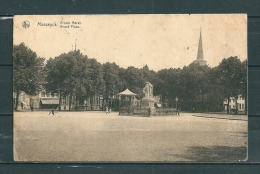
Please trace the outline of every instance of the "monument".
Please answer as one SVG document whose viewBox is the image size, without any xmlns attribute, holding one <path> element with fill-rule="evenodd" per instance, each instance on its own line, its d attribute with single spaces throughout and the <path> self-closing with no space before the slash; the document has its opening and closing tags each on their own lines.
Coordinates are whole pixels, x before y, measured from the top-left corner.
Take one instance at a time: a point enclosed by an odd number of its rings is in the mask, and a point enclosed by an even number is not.
<svg viewBox="0 0 260 174">
<path fill-rule="evenodd" d="M 142 108 L 147 109 L 149 109 L 150 114 L 153 114 L 155 111 L 154 103 L 153 92 L 153 85 L 151 83 L 147 82 L 146 83 L 146 84 L 144 88 L 143 87 L 143 92 L 145 96 L 144 97 L 142 100 Z"/>
</svg>

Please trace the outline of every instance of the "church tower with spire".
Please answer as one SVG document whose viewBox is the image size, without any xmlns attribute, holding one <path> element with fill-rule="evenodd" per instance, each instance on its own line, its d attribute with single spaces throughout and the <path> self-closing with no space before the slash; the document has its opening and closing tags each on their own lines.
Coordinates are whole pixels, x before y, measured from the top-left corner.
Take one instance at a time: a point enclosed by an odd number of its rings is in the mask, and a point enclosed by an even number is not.
<svg viewBox="0 0 260 174">
<path fill-rule="evenodd" d="M 197 59 L 194 61 L 193 62 L 193 63 L 198 64 L 201 66 L 202 66 L 206 65 L 206 61 L 204 60 L 203 49 L 202 42 L 202 38 L 201 29 L 200 31 L 200 35 L 198 49 L 197 55 Z"/>
</svg>

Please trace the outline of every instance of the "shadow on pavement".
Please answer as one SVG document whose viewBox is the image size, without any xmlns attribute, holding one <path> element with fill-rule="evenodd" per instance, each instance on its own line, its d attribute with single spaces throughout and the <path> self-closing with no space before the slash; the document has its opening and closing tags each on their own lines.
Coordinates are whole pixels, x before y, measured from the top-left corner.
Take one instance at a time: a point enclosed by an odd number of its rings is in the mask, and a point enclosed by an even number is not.
<svg viewBox="0 0 260 174">
<path fill-rule="evenodd" d="M 214 146 L 206 147 L 200 146 L 196 146 L 194 147 L 190 147 L 185 153 L 180 155 L 175 155 L 177 156 L 189 160 L 187 161 L 202 162 L 235 162 L 242 161 L 247 159 L 247 147 L 238 147 L 218 146 Z"/>
</svg>

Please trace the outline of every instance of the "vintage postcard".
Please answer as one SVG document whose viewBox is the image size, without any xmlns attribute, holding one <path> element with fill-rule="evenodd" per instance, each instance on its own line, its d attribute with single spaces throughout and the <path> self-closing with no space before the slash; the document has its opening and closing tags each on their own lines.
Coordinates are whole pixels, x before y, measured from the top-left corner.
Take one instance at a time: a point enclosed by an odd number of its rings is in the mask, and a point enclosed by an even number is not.
<svg viewBox="0 0 260 174">
<path fill-rule="evenodd" d="M 236 162 L 247 160 L 248 138 L 247 95 L 247 16 L 243 14 L 198 14 L 194 15 L 182 14 L 173 14 L 147 15 L 23 15 L 14 17 L 13 56 L 14 160 L 24 162 L 168 162 Z"/>
</svg>

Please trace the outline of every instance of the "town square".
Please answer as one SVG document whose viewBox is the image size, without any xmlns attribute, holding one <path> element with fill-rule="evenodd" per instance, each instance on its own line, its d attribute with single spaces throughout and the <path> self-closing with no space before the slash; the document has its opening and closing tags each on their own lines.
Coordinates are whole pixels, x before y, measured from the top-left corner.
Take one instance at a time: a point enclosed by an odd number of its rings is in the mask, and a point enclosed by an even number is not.
<svg viewBox="0 0 260 174">
<path fill-rule="evenodd" d="M 14 160 L 25 162 L 238 162 L 247 160 L 248 136 L 248 115 L 247 76 L 246 15 L 233 15 L 95 15 L 19 16 L 14 17 L 14 34 L 13 57 L 13 105 L 14 119 L 13 123 L 14 131 Z M 67 27 L 59 27 L 59 23 Z M 78 25 L 70 28 L 70 24 Z"/>
<path fill-rule="evenodd" d="M 197 113 L 180 113 L 180 116 L 175 115 L 171 116 L 136 117 L 137 116 L 119 116 L 117 111 L 107 114 L 104 112 L 57 112 L 54 116 L 49 115 L 49 111 L 37 111 L 29 112 L 17 112 L 14 124 L 15 132 L 14 149 L 17 155 L 16 158 L 22 161 L 56 161 L 74 161 L 97 162 L 145 162 L 149 161 L 154 162 L 212 162 L 227 161 L 237 162 L 246 160 L 247 156 L 247 116 L 243 115 L 229 115 L 213 114 L 207 117 L 203 114 Z"/>
</svg>

